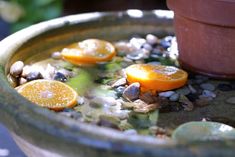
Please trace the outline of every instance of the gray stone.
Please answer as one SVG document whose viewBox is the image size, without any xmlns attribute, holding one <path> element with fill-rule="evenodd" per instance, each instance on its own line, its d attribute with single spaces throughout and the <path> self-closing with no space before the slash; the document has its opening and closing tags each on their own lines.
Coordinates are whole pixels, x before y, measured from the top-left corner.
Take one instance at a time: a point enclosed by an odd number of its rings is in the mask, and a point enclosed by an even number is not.
<svg viewBox="0 0 235 157">
<path fill-rule="evenodd" d="M 180 96 L 180 94 L 176 93 L 172 95 L 171 95 L 169 99 L 171 101 L 178 101 Z"/>
<path fill-rule="evenodd" d="M 12 87 L 16 87 L 18 84 L 18 79 L 9 74 L 8 73 L 7 78 L 9 82 Z"/>
<path fill-rule="evenodd" d="M 28 81 L 24 78 L 22 76 L 19 80 L 19 84 L 21 85 L 26 83 Z"/>
<path fill-rule="evenodd" d="M 191 91 L 190 91 L 188 87 L 185 87 L 181 88 L 175 91 L 179 94 L 186 95 L 190 94 Z"/>
<path fill-rule="evenodd" d="M 188 87 L 191 93 L 193 94 L 197 93 L 197 91 L 193 86 L 189 84 Z"/>
<path fill-rule="evenodd" d="M 148 34 L 147 36 L 146 34 L 146 39 L 147 43 L 151 44 L 152 45 L 157 44 L 158 40 L 158 37 L 152 34 Z"/>
<path fill-rule="evenodd" d="M 117 87 L 126 85 L 127 81 L 126 82 L 126 78 L 122 78 L 120 79 L 119 79 L 114 83 L 110 86 L 113 88 L 116 88 Z"/>
<path fill-rule="evenodd" d="M 235 105 L 235 97 L 231 97 L 226 100 L 227 103 Z"/>
<path fill-rule="evenodd" d="M 205 90 L 214 91 L 215 90 L 215 86 L 213 84 L 209 83 L 203 83 L 199 85 L 201 86 L 200 87 Z"/>
<path fill-rule="evenodd" d="M 29 73 L 26 78 L 28 82 L 29 81 L 36 80 L 38 79 L 42 79 L 43 78 L 40 72 L 38 71 L 33 71 Z"/>
<path fill-rule="evenodd" d="M 126 88 L 123 92 L 123 97 L 128 100 L 132 101 L 137 99 L 139 98 L 140 90 L 140 85 L 137 81 L 136 83 L 133 83 Z"/>
<path fill-rule="evenodd" d="M 161 62 L 153 61 L 152 62 L 148 62 L 147 64 L 154 65 L 161 65 Z"/>
<path fill-rule="evenodd" d="M 209 90 L 203 90 L 202 95 L 202 96 L 207 97 L 215 98 L 216 96 L 217 95 L 213 92 Z"/>
<path fill-rule="evenodd" d="M 173 91 L 167 91 L 165 92 L 160 92 L 158 95 L 161 97 L 166 97 L 166 98 L 170 97 L 174 94 L 176 93 Z"/>
<path fill-rule="evenodd" d="M 24 64 L 22 61 L 16 61 L 15 63 L 11 65 L 10 70 L 10 74 L 15 77 L 19 77 L 21 74 L 23 70 Z"/>
<path fill-rule="evenodd" d="M 56 59 L 61 59 L 62 57 L 60 52 L 54 52 L 51 54 L 51 58 Z"/>
</svg>

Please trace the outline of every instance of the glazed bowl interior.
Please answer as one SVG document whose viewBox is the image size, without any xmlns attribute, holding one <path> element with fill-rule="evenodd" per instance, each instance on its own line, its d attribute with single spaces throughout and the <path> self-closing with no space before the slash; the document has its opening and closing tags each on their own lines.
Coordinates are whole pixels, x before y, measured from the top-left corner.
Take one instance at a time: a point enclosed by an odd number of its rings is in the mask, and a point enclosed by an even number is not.
<svg viewBox="0 0 235 157">
<path fill-rule="evenodd" d="M 105 13 L 90 13 L 65 17 L 38 24 L 25 29 L 3 40 L 0 44 L 0 61 L 1 71 L 0 76 L 1 94 L 2 92 L 0 109 L 1 119 L 12 133 L 41 148 L 62 154 L 69 151 L 66 155 L 79 154 L 83 157 L 82 151 L 75 149 L 78 147 L 90 155 L 95 155 L 88 152 L 87 146 L 98 149 L 101 154 L 100 150 L 109 150 L 116 152 L 120 152 L 130 154 L 132 153 L 145 156 L 143 152 L 151 152 L 148 156 L 153 156 L 160 153 L 164 156 L 171 156 L 176 151 L 187 154 L 189 149 L 186 145 L 182 150 L 182 145 L 178 144 L 173 141 L 163 140 L 153 138 L 139 135 L 127 137 L 120 132 L 109 129 L 82 123 L 59 115 L 52 111 L 38 107 L 22 97 L 11 87 L 7 81 L 6 76 L 9 71 L 10 65 L 16 61 L 21 60 L 28 64 L 50 57 L 52 52 L 61 50 L 62 48 L 71 43 L 88 38 L 98 38 L 110 41 L 116 41 L 122 39 L 128 39 L 134 35 L 144 36 L 149 33 L 155 34 L 161 37 L 174 34 L 172 22 L 173 13 L 169 11 L 152 11 L 146 12 L 138 11 L 134 12 L 129 10 L 125 12 Z M 173 129 L 178 125 L 192 119 L 198 119 L 202 112 L 207 112 L 207 110 L 211 110 L 213 114 L 217 114 L 221 108 L 217 106 L 216 110 L 211 109 L 203 110 L 198 110 L 194 113 L 180 114 L 176 113 L 163 115 L 159 122 L 171 125 Z M 206 149 L 205 145 L 210 145 L 208 142 L 201 145 L 194 144 L 189 146 L 192 147 Z M 225 114 L 232 116 L 231 108 L 227 108 Z M 216 146 L 221 147 L 225 145 L 220 143 Z"/>
</svg>

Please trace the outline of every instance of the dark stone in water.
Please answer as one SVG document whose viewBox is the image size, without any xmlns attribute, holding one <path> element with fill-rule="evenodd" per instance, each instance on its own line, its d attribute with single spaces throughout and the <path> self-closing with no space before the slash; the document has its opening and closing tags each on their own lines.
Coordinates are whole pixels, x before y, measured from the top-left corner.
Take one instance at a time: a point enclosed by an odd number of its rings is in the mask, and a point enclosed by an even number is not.
<svg viewBox="0 0 235 157">
<path fill-rule="evenodd" d="M 55 80 L 62 82 L 66 82 L 67 81 L 67 77 L 62 73 L 60 72 L 56 72 L 56 73 L 53 78 Z"/>
<path fill-rule="evenodd" d="M 194 102 L 200 97 L 196 94 L 191 93 L 185 96 L 192 102 Z"/>
<path fill-rule="evenodd" d="M 117 93 L 117 97 L 121 97 L 125 89 L 125 87 L 124 86 L 120 86 L 115 89 L 115 90 Z"/>
<path fill-rule="evenodd" d="M 233 90 L 233 88 L 231 84 L 228 84 L 222 83 L 218 85 L 217 88 L 221 91 L 229 91 Z"/>
<path fill-rule="evenodd" d="M 38 79 L 42 79 L 43 78 L 41 73 L 38 71 L 32 71 L 34 72 L 30 72 L 27 76 L 27 78 L 26 76 L 27 81 L 37 80 Z"/>
</svg>

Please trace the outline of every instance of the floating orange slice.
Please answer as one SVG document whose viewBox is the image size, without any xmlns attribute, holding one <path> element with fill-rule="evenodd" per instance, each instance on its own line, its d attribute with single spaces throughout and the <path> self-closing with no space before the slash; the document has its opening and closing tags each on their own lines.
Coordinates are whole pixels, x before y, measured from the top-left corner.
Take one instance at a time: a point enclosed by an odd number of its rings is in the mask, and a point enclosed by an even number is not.
<svg viewBox="0 0 235 157">
<path fill-rule="evenodd" d="M 94 64 L 100 62 L 105 62 L 110 60 L 114 57 L 116 53 L 115 51 L 115 47 L 110 43 L 106 41 L 97 39 L 89 39 L 76 43 L 74 43 L 63 49 L 61 53 L 64 59 L 73 64 L 79 64 L 77 65 L 84 64 Z"/>
<path fill-rule="evenodd" d="M 22 85 L 17 90 L 20 94 L 32 102 L 44 107 L 57 111 L 63 110 L 64 108 L 71 107 L 75 106 L 77 102 L 77 92 L 67 85 L 63 83 L 58 81 L 50 80 L 38 79 L 40 80 L 35 80 Z"/>
<path fill-rule="evenodd" d="M 188 74 L 184 71 L 172 66 L 155 65 L 145 64 L 134 64 L 126 68 L 126 73 L 128 82 L 130 83 L 139 82 L 141 86 L 142 91 L 154 91 L 152 92 L 165 91 L 174 89 L 184 86 L 187 81 Z"/>
</svg>

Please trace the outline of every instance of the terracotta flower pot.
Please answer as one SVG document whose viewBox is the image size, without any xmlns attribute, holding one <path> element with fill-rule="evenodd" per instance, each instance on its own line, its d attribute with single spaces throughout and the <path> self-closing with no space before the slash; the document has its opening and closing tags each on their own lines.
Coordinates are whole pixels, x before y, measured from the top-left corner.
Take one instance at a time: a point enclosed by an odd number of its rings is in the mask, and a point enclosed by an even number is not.
<svg viewBox="0 0 235 157">
<path fill-rule="evenodd" d="M 179 60 L 183 68 L 203 74 L 219 78 L 235 78 L 235 17 L 234 19 L 235 11 L 235 0 L 167 0 L 167 4 L 169 8 L 173 10 L 175 14 L 174 21 L 174 25 L 178 43 L 179 49 Z"/>
</svg>

